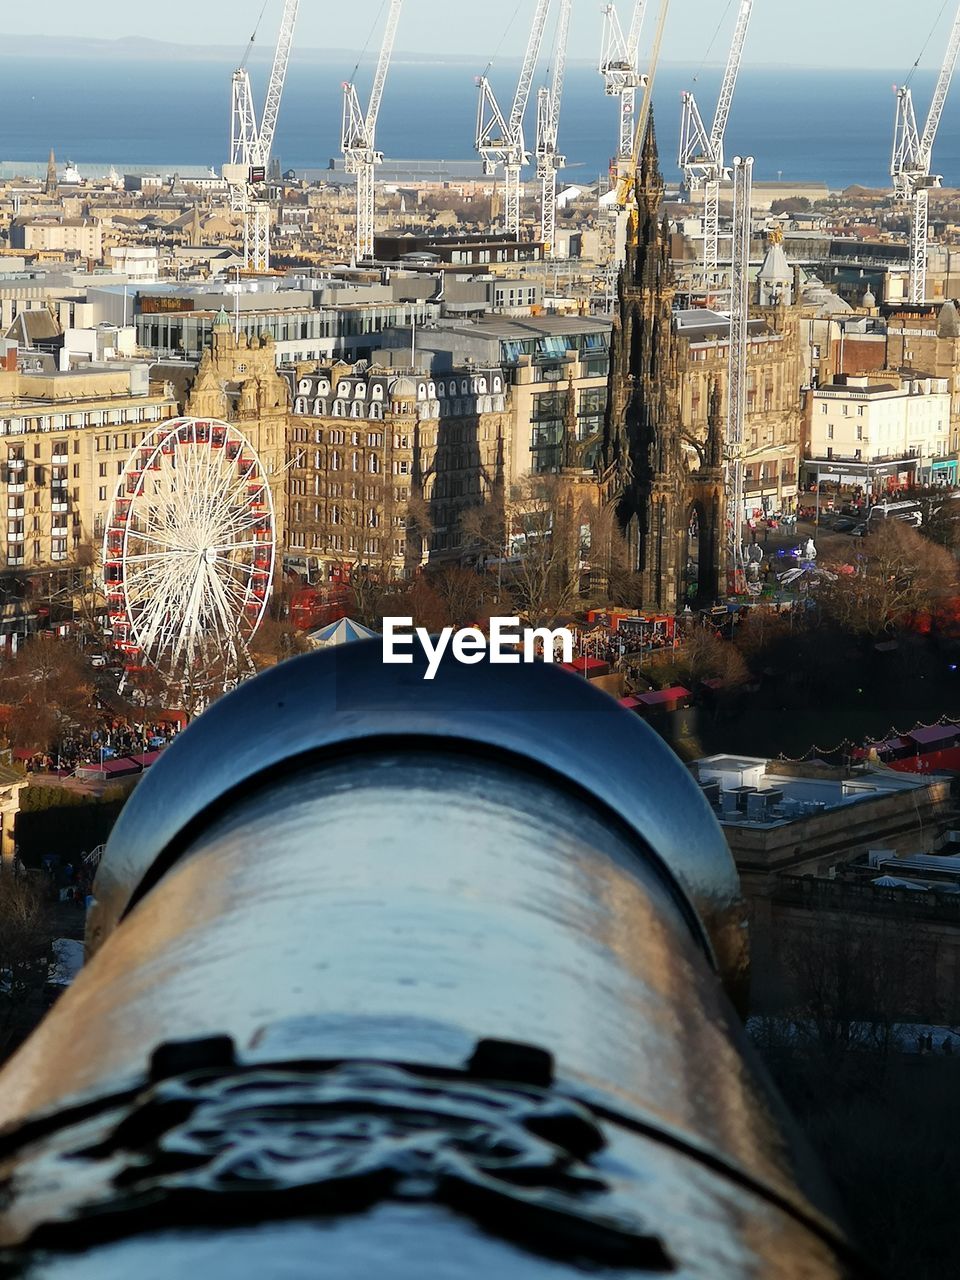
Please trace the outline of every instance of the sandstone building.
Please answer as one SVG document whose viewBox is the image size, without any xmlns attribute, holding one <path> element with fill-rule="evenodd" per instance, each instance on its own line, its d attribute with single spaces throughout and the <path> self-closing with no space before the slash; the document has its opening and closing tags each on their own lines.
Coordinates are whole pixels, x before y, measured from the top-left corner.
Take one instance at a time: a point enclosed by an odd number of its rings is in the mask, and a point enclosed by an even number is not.
<svg viewBox="0 0 960 1280">
<path fill-rule="evenodd" d="M 288 442 L 288 524 L 286 544 L 291 556 L 308 562 L 325 580 L 362 565 L 387 579 L 409 575 L 427 562 L 459 557 L 464 549 L 463 515 L 471 508 L 494 505 L 503 489 L 505 459 L 510 447 L 510 423 L 504 374 L 500 368 L 459 370 L 436 376 L 422 372 L 402 373 L 361 363 L 297 372 Z"/>
</svg>

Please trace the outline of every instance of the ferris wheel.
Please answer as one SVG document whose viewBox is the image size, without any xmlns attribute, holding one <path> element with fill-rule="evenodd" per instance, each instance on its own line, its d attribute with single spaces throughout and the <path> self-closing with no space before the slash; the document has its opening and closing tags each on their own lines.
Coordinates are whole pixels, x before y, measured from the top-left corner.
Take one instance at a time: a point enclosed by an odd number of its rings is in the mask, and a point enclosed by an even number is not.
<svg viewBox="0 0 960 1280">
<path fill-rule="evenodd" d="M 228 685 L 251 671 L 247 646 L 263 620 L 269 599 L 275 562 L 275 525 L 273 501 L 265 471 L 253 447 L 236 427 L 221 421 L 184 418 L 167 421 L 148 433 L 127 459 L 108 515 L 103 548 L 104 582 L 114 646 L 132 657 L 138 656 L 172 680 L 201 680 Z"/>
</svg>

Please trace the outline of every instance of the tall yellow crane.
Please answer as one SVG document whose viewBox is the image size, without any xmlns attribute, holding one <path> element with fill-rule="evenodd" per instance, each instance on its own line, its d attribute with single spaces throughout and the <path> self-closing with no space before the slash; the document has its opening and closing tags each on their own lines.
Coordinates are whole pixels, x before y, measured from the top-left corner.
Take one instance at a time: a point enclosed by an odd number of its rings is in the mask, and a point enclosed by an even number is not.
<svg viewBox="0 0 960 1280">
<path fill-rule="evenodd" d="M 638 168 L 650 117 L 654 87 L 669 8 L 670 0 L 661 0 L 650 58 L 650 63 L 644 84 L 644 91 L 634 137 L 633 153 L 628 165 L 621 165 L 618 176 L 617 203 L 622 208 L 628 208 L 633 202 L 633 182 Z"/>
</svg>

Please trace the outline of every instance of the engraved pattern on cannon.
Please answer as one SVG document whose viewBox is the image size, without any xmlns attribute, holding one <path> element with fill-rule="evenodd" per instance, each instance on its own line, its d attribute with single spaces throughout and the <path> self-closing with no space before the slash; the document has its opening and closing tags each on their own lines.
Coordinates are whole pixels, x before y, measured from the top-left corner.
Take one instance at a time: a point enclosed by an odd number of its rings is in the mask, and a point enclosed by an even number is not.
<svg viewBox="0 0 960 1280">
<path fill-rule="evenodd" d="M 21 1158 L 14 1174 L 5 1173 L 0 1195 L 17 1201 L 17 1214 L 0 1235 L 0 1268 L 17 1245 L 65 1251 L 149 1231 L 223 1221 L 252 1222 L 302 1217 L 312 1219 L 361 1212 L 386 1199 L 444 1204 L 494 1234 L 518 1241 L 530 1252 L 664 1274 L 675 1268 L 663 1245 L 590 1161 L 607 1146 L 602 1124 L 586 1106 L 534 1084 L 493 1082 L 451 1072 L 425 1074 L 386 1064 L 349 1062 L 201 1070 L 159 1081 L 118 1106 L 116 1098 L 100 1115 L 69 1124 L 57 1137 L 55 1154 Z"/>
</svg>

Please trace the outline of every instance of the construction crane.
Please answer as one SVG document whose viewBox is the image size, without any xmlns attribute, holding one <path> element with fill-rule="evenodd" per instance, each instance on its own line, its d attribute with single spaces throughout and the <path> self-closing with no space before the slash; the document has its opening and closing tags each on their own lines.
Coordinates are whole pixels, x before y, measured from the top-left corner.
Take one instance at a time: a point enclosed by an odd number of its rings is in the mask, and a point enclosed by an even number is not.
<svg viewBox="0 0 960 1280">
<path fill-rule="evenodd" d="M 733 235 L 731 272 L 727 423 L 724 457 L 726 472 L 727 520 L 729 538 L 728 569 L 732 575 L 732 590 L 737 591 L 745 587 L 745 569 L 743 543 L 744 500 L 744 430 L 747 395 L 747 362 L 749 323 L 749 280 L 751 237 L 751 210 L 753 158 L 736 157 L 733 166 Z"/>
<path fill-rule="evenodd" d="M 643 79 L 644 92 L 639 116 L 637 120 L 631 152 L 628 158 L 618 163 L 617 203 L 620 208 L 628 208 L 635 199 L 634 183 L 649 123 L 656 77 L 669 8 L 670 0 L 661 0 L 650 58 L 649 69 Z"/>
<path fill-rule="evenodd" d="M 645 11 L 645 0 L 635 0 L 631 23 L 625 37 L 616 6 L 610 3 L 603 8 L 604 30 L 599 72 L 604 78 L 606 95 L 620 97 L 619 134 L 617 153 L 618 164 L 629 160 L 632 155 L 635 124 L 636 90 L 643 87 L 644 79 L 639 67 L 639 43 Z"/>
<path fill-rule="evenodd" d="M 483 159 L 484 174 L 495 174 L 498 166 L 503 164 L 505 185 L 504 222 L 507 233 L 518 239 L 520 235 L 521 187 L 521 168 L 531 160 L 524 141 L 523 122 L 540 53 L 551 0 L 538 0 L 509 119 L 505 118 L 486 73 L 478 79 L 479 95 L 476 142 L 476 149 Z"/>
<path fill-rule="evenodd" d="M 280 30 L 262 117 L 258 124 L 250 77 L 246 62 L 256 38 L 256 31 L 252 37 L 243 62 L 232 76 L 231 136 L 231 158 L 222 175 L 230 188 L 233 208 L 244 215 L 244 265 L 249 271 L 264 272 L 270 269 L 270 196 L 268 182 L 273 145 L 299 7 L 299 0 L 285 0 Z"/>
<path fill-rule="evenodd" d="M 708 134 L 693 92 L 684 92 L 679 163 L 689 190 L 704 189 L 703 268 L 705 283 L 708 288 L 715 280 L 718 268 L 719 248 L 719 205 L 721 184 L 729 181 L 730 175 L 724 164 L 724 140 L 753 7 L 753 0 L 741 0 L 736 24 L 712 126 Z"/>
<path fill-rule="evenodd" d="M 922 135 L 918 129 L 910 86 L 896 88 L 897 108 L 893 155 L 891 167 L 896 199 L 912 203 L 910 250 L 909 302 L 924 303 L 926 289 L 929 191 L 942 185 L 942 176 L 932 173 L 932 154 L 949 90 L 960 52 L 960 5 L 958 5 L 946 52 Z"/>
<path fill-rule="evenodd" d="M 566 163 L 566 157 L 558 153 L 559 118 L 563 91 L 572 0 L 560 0 L 560 4 L 554 52 L 551 83 L 538 91 L 536 156 L 537 160 L 537 174 L 541 181 L 541 207 L 542 211 L 541 230 L 545 256 L 556 257 L 556 221 L 557 173 Z"/>
<path fill-rule="evenodd" d="M 355 84 L 350 82 L 344 84 L 342 147 L 346 171 L 357 176 L 357 212 L 355 246 L 355 262 L 373 258 L 375 218 L 375 170 L 383 161 L 383 154 L 376 149 L 376 127 L 399 22 L 402 0 L 391 0 L 370 98 L 366 112 L 362 112 Z"/>
</svg>

